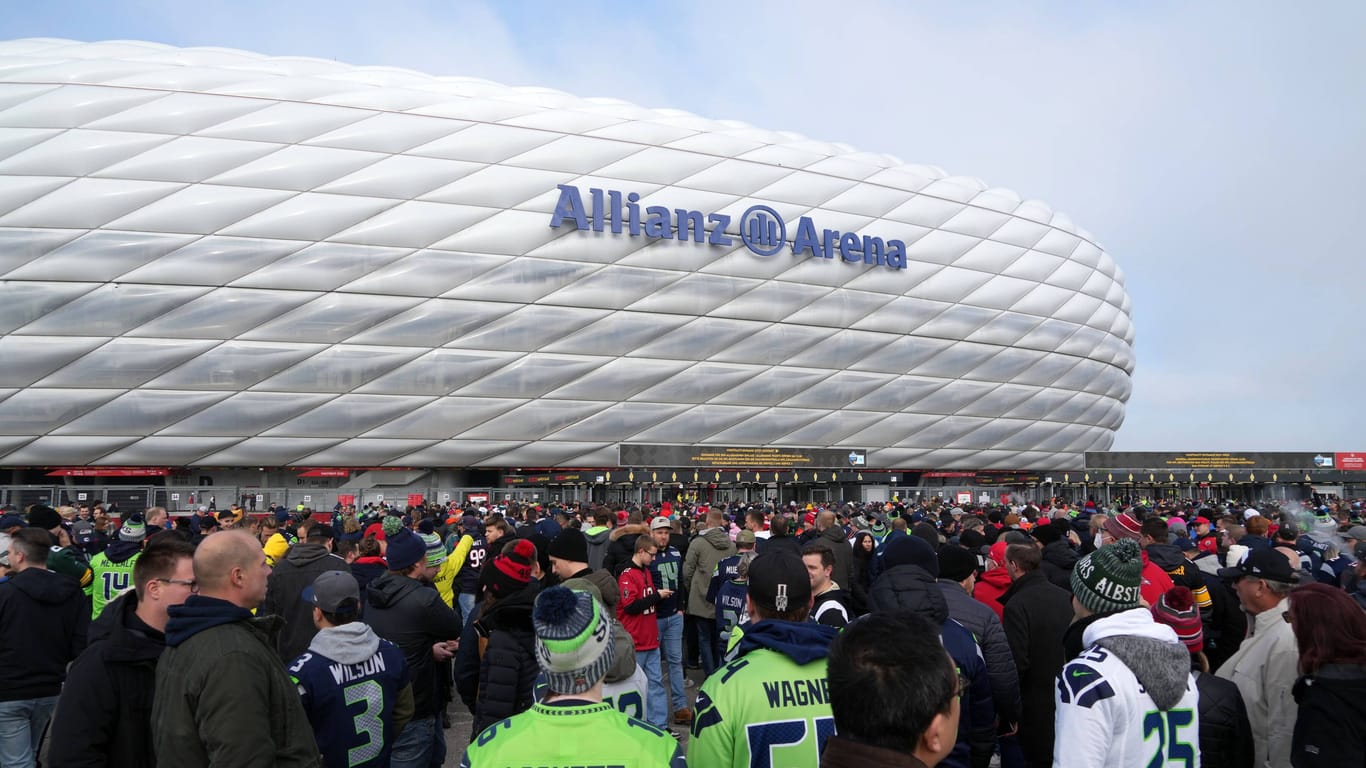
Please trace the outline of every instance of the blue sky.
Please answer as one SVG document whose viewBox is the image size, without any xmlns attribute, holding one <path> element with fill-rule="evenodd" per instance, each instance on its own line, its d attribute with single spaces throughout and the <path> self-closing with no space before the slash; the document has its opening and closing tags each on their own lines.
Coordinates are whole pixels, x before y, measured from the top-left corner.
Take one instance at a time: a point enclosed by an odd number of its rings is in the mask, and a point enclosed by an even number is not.
<svg viewBox="0 0 1366 768">
<path fill-rule="evenodd" d="M 1366 212 L 1366 3 L 1174 2 L 1128 3 L 734 2 L 650 3 L 610 2 L 146 2 L 10 3 L 0 8 L 0 37 L 63 37 L 81 40 L 142 39 L 183 46 L 210 45 L 486 78 L 510 84 L 548 86 L 584 96 L 609 96 L 833 140 L 971 176 L 1049 203 L 1095 235 L 1126 271 L 1138 335 L 1134 392 L 1114 447 L 1121 450 L 1366 450 L 1361 297 L 1366 295 L 1366 256 L 1358 228 Z"/>
</svg>

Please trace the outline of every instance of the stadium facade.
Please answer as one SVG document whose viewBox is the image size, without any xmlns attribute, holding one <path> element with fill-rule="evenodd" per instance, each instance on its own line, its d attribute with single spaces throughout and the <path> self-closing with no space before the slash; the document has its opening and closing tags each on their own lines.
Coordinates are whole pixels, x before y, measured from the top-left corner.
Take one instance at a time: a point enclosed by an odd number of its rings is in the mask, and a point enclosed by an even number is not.
<svg viewBox="0 0 1366 768">
<path fill-rule="evenodd" d="M 0 467 L 623 467 L 621 450 L 684 456 L 722 445 L 732 458 L 751 448 L 843 457 L 859 468 L 1081 469 L 1083 452 L 1108 450 L 1130 394 L 1134 335 L 1122 271 L 1092 236 L 1043 204 L 944 171 L 789 133 L 546 89 L 221 49 L 30 39 L 0 45 Z"/>
</svg>

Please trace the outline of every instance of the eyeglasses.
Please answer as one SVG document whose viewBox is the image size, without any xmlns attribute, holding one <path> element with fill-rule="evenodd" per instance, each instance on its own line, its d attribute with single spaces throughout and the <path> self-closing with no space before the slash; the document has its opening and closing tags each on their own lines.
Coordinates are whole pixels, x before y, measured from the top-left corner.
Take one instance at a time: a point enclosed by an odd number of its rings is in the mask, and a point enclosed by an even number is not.
<svg viewBox="0 0 1366 768">
<path fill-rule="evenodd" d="M 197 592 L 197 581 L 192 580 L 161 578 L 155 578 L 154 580 L 162 583 L 188 586 L 192 592 Z"/>
</svg>

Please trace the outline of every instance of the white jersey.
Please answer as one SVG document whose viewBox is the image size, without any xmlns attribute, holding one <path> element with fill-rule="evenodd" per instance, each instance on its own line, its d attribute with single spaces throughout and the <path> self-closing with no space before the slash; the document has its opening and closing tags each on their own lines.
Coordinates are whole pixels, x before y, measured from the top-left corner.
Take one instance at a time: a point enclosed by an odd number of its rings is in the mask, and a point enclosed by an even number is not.
<svg viewBox="0 0 1366 768">
<path fill-rule="evenodd" d="M 614 683 L 603 681 L 603 701 L 610 704 L 616 709 L 638 720 L 645 720 L 648 700 L 648 680 L 641 666 L 637 663 L 632 675 Z"/>
<path fill-rule="evenodd" d="M 1096 643 L 1107 638 L 1136 637 L 1173 644 L 1182 652 L 1176 656 L 1178 665 L 1186 653 L 1170 626 L 1155 623 L 1147 609 L 1139 608 L 1102 619 L 1088 627 L 1083 638 L 1089 648 L 1062 668 L 1056 687 L 1055 746 L 1053 765 L 1057 768 L 1144 768 L 1151 765 L 1179 765 L 1196 767 L 1200 766 L 1198 696 L 1194 677 L 1185 668 L 1185 689 L 1177 703 L 1163 711 L 1127 664 L 1112 650 Z M 1146 680 L 1152 670 L 1143 670 Z"/>
</svg>

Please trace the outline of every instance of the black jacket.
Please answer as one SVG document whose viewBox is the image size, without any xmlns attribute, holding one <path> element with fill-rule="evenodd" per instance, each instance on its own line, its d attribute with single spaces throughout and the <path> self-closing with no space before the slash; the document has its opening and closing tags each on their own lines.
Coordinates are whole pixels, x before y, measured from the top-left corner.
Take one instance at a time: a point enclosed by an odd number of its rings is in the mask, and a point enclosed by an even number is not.
<svg viewBox="0 0 1366 768">
<path fill-rule="evenodd" d="M 773 552 L 787 552 L 794 555 L 800 559 L 802 546 L 795 537 L 790 534 L 778 537 L 771 536 L 767 539 L 756 539 L 756 553 L 765 554 Z M 847 588 L 846 584 L 835 579 L 841 588 Z"/>
<path fill-rule="evenodd" d="M 1046 544 L 1041 551 L 1042 560 L 1041 569 L 1050 582 L 1071 593 L 1070 578 L 1073 568 L 1080 557 L 1076 550 L 1072 548 L 1067 540 L 1063 539 Z"/>
<path fill-rule="evenodd" d="M 1203 768 L 1252 768 L 1254 761 L 1254 742 L 1245 704 L 1236 683 L 1209 674 L 1194 672 L 1199 697 L 1200 757 Z"/>
<path fill-rule="evenodd" d="M 312 619 L 312 604 L 303 599 L 302 592 L 324 571 L 350 571 L 346 561 L 333 554 L 323 544 L 299 543 L 292 546 L 284 558 L 275 567 L 269 578 L 266 597 L 257 611 L 258 616 L 275 614 L 284 617 L 285 625 L 278 638 L 277 653 L 287 666 L 306 651 L 317 630 Z"/>
<path fill-rule="evenodd" d="M 533 691 L 539 668 L 535 653 L 535 637 L 531 616 L 540 585 L 533 581 L 521 590 L 506 597 L 488 608 L 476 621 L 476 631 L 483 649 L 479 664 L 478 687 L 473 697 L 471 739 L 494 723 L 529 709 L 534 702 Z M 469 701 L 466 690 L 461 692 L 462 700 Z"/>
<path fill-rule="evenodd" d="M 1366 766 L 1366 666 L 1325 665 L 1315 675 L 1299 678 L 1293 690 L 1298 706 L 1298 714 L 1292 738 L 1291 763 L 1296 768 Z"/>
<path fill-rule="evenodd" d="M 608 571 L 615 579 L 629 563 L 634 552 L 634 545 L 640 535 L 648 535 L 648 527 L 642 524 L 629 524 L 615 527 L 609 534 L 609 541 L 604 557 L 602 569 Z"/>
<path fill-rule="evenodd" d="M 91 609 L 78 582 L 54 572 L 31 566 L 0 584 L 0 701 L 12 701 L 57 696 L 65 679 L 67 665 L 83 651 L 87 643 Z"/>
<path fill-rule="evenodd" d="M 71 667 L 51 726 L 49 759 L 52 764 L 76 768 L 106 766 L 113 768 L 149 768 L 156 765 L 151 726 L 157 662 L 165 648 L 165 635 L 149 627 L 136 616 L 137 596 L 132 590 L 108 605 L 92 633 L 92 642 Z"/>
<path fill-rule="evenodd" d="M 951 618 L 947 600 L 931 573 L 916 565 L 902 563 L 878 574 L 870 592 L 870 607 L 873 611 L 912 610 L 941 628 L 941 640 L 961 673 L 968 679 L 969 688 L 960 711 L 959 728 L 954 748 L 941 764 L 955 768 L 965 768 L 969 765 L 982 768 L 989 764 L 995 744 L 995 711 L 987 667 L 979 645 L 969 630 Z"/>
<path fill-rule="evenodd" d="M 432 647 L 435 643 L 459 639 L 462 627 L 459 617 L 444 603 L 435 589 L 405 576 L 391 572 L 387 572 L 370 584 L 367 594 L 368 601 L 364 618 L 379 636 L 396 644 L 403 652 L 409 668 L 414 696 L 414 720 L 433 716 L 444 706 L 438 676 L 438 666 L 432 656 Z"/>
<path fill-rule="evenodd" d="M 1032 764 L 1051 765 L 1054 746 L 1055 682 L 1066 660 L 1063 650 L 1063 637 L 1074 616 L 1071 604 L 1071 594 L 1051 583 L 1040 569 L 1020 576 L 1000 598 L 1004 608 L 1004 627 L 1020 678 L 1021 710 L 1018 738 L 1026 760 Z"/>
</svg>

